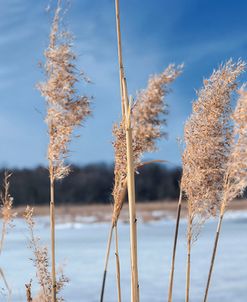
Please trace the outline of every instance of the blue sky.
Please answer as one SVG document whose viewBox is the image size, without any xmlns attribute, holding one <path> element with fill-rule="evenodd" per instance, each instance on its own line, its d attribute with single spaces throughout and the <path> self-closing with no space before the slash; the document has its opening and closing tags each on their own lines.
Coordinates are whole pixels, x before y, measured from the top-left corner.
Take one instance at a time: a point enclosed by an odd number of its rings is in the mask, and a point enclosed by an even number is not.
<svg viewBox="0 0 247 302">
<path fill-rule="evenodd" d="M 175 137 L 182 136 L 184 123 L 191 111 L 191 102 L 196 97 L 195 90 L 200 88 L 204 77 L 208 77 L 213 69 L 230 57 L 246 59 L 247 51 L 247 20 L 246 16 L 247 2 L 243 0 L 199 0 L 154 0 L 121 0 L 121 10 L 124 59 L 129 90 L 133 96 L 138 89 L 145 88 L 149 74 L 161 72 L 170 63 L 185 64 L 184 74 L 171 86 L 173 91 L 167 99 L 170 112 L 168 119 L 168 140 L 160 142 L 157 154 L 146 155 L 149 159 L 153 158 L 165 159 L 174 164 L 181 162 Z M 52 15 L 44 11 L 49 1 L 17 0 L 0 0 L 0 141 L 0 166 L 15 167 L 31 167 L 46 163 L 46 150 L 48 141 L 46 125 L 43 120 L 45 115 L 45 103 L 34 85 L 44 77 L 37 63 L 43 60 L 43 52 L 47 45 Z M 81 85 L 79 92 L 94 96 L 93 115 L 80 130 L 81 137 L 71 144 L 71 162 L 81 164 L 106 161 L 113 162 L 112 137 L 112 127 L 114 122 L 120 120 L 120 104 L 114 8 L 114 0 L 71 0 L 71 6 L 65 20 L 66 25 L 75 36 L 74 48 L 79 56 L 77 65 L 92 79 L 93 84 L 89 86 Z M 53 6 L 55 1 L 50 1 Z"/>
</svg>

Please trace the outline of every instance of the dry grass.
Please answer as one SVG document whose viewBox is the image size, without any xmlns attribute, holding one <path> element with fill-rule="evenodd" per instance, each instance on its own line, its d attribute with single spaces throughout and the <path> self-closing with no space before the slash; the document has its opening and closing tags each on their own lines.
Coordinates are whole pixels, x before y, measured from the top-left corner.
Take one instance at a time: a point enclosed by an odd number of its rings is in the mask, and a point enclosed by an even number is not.
<svg viewBox="0 0 247 302">
<path fill-rule="evenodd" d="M 223 192 L 220 208 L 220 213 L 215 238 L 211 260 L 205 292 L 204 298 L 204 302 L 206 302 L 208 298 L 208 294 L 215 260 L 222 223 L 226 209 L 231 201 L 235 198 L 243 193 L 247 185 L 247 148 L 246 150 L 247 142 L 247 94 L 243 86 L 239 92 L 240 96 L 235 110 L 232 117 L 234 124 L 233 138 L 231 144 L 231 148 L 230 153 L 225 172 Z"/>
<path fill-rule="evenodd" d="M 234 63 L 230 59 L 225 65 L 220 66 L 219 70 L 215 70 L 209 80 L 204 80 L 204 85 L 203 89 L 199 91 L 197 101 L 193 103 L 193 111 L 191 116 L 185 125 L 184 136 L 186 147 L 183 156 L 183 170 L 182 187 L 188 198 L 189 210 L 194 221 L 195 216 L 199 217 L 198 223 L 202 222 L 210 216 L 215 216 L 219 210 L 223 193 L 225 174 L 231 148 L 232 136 L 231 111 L 231 98 L 232 92 L 237 90 L 236 78 L 245 70 L 245 63 L 241 61 Z"/>
<path fill-rule="evenodd" d="M 38 84 L 38 86 L 46 101 L 47 107 L 47 114 L 46 121 L 48 125 L 50 141 L 48 151 L 48 157 L 50 165 L 50 174 L 53 179 L 60 179 L 66 176 L 69 172 L 69 166 L 65 162 L 68 156 L 68 145 L 71 140 L 71 136 L 75 127 L 80 126 L 87 116 L 91 113 L 89 105 L 90 101 L 88 97 L 77 94 L 76 83 L 80 82 L 80 74 L 75 67 L 76 56 L 72 49 L 72 38 L 69 32 L 59 30 L 60 20 L 60 14 L 61 10 L 60 1 L 58 1 L 58 5 L 55 14 L 50 35 L 50 43 L 45 53 L 46 62 L 44 66 L 47 78 L 46 82 Z"/>
<path fill-rule="evenodd" d="M 234 123 L 234 140 L 232 145 L 227 167 L 225 181 L 225 192 L 226 198 L 223 199 L 222 208 L 221 212 L 226 208 L 230 201 L 244 193 L 244 190 L 247 186 L 247 128 L 247 91 L 244 90 L 245 86 L 243 86 L 239 91 L 240 96 L 235 110 L 232 116 Z"/>
<path fill-rule="evenodd" d="M 193 111 L 191 116 L 185 126 L 184 132 L 186 148 L 183 155 L 183 165 L 182 188 L 188 199 L 188 219 L 187 242 L 187 269 L 186 302 L 189 302 L 190 276 L 190 264 L 191 244 L 197 237 L 199 233 L 201 225 L 211 216 L 215 216 L 220 209 L 222 197 L 224 193 L 224 187 L 225 173 L 231 148 L 232 138 L 231 111 L 231 93 L 237 89 L 237 85 L 236 81 L 238 77 L 245 69 L 245 63 L 240 60 L 235 64 L 230 59 L 227 63 L 214 72 L 208 80 L 204 80 L 204 87 L 198 92 L 198 100 L 193 103 Z"/>
<path fill-rule="evenodd" d="M 166 121 L 165 116 L 167 113 L 164 97 L 168 92 L 167 85 L 171 83 L 181 72 L 182 66 L 175 67 L 174 65 L 170 65 L 162 74 L 151 77 L 148 83 L 148 87 L 144 90 L 138 93 L 136 102 L 132 105 L 132 100 L 128 98 L 127 87 L 123 62 L 120 24 L 119 1 L 115 0 L 118 47 L 119 70 L 120 78 L 120 89 L 122 100 L 122 119 L 119 125 L 116 124 L 113 129 L 113 134 L 115 138 L 113 145 L 115 151 L 114 186 L 112 194 L 114 202 L 112 216 L 112 224 L 108 238 L 104 272 L 101 294 L 101 302 L 103 301 L 106 275 L 111 244 L 113 228 L 117 234 L 117 224 L 125 198 L 127 188 L 128 186 L 128 196 L 130 208 L 131 240 L 131 245 L 136 251 L 136 237 L 134 233 L 136 228 L 131 226 L 136 224 L 135 204 L 130 201 L 135 199 L 134 186 L 134 174 L 139 166 L 142 165 L 141 160 L 142 155 L 146 152 L 153 152 L 156 148 L 156 140 L 165 135 L 161 127 Z M 132 270 L 132 299 L 138 299 L 139 287 L 137 279 L 137 267 L 134 273 Z M 120 290 L 120 268 L 118 251 L 116 251 L 117 259 L 118 293 L 118 301 L 121 301 Z M 137 257 L 137 253 L 132 250 L 132 260 Z M 137 265 L 132 262 L 132 268 Z M 134 281 L 137 285 L 133 285 Z M 116 242 L 116 249 L 118 245 Z"/>
<path fill-rule="evenodd" d="M 165 98 L 166 95 L 169 91 L 168 85 L 172 83 L 182 72 L 182 66 L 177 67 L 171 64 L 161 74 L 150 77 L 147 88 L 138 93 L 136 102 L 132 105 L 131 114 L 131 119 L 133 139 L 133 152 L 135 172 L 142 163 L 141 161 L 143 155 L 148 152 L 153 152 L 157 150 L 157 141 L 166 135 L 162 126 L 166 125 L 167 106 Z M 126 166 L 127 168 L 125 126 L 124 117 L 119 125 L 114 125 L 113 134 L 115 138 L 113 145 L 115 152 L 114 187 L 112 195 L 114 200 L 113 223 L 116 223 L 120 214 L 124 199 L 127 185 L 126 183 L 127 175 Z"/>
<path fill-rule="evenodd" d="M 52 302 L 56 302 L 56 274 L 55 251 L 55 207 L 54 184 L 55 180 L 64 178 L 69 172 L 69 167 L 65 162 L 68 156 L 69 151 L 68 146 L 71 140 L 72 133 L 76 126 L 80 126 L 86 117 L 90 114 L 89 101 L 88 97 L 78 95 L 76 89 L 76 84 L 79 80 L 80 75 L 77 71 L 75 64 L 76 56 L 71 47 L 72 38 L 70 33 L 66 31 L 60 30 L 61 0 L 58 0 L 50 35 L 50 43 L 48 48 L 45 52 L 46 62 L 44 66 L 47 78 L 46 82 L 38 84 L 38 86 L 46 101 L 47 109 L 47 114 L 46 121 L 48 125 L 49 139 L 48 154 L 50 181 L 50 193 L 51 197 L 50 202 L 51 245 L 52 271 Z"/>
</svg>

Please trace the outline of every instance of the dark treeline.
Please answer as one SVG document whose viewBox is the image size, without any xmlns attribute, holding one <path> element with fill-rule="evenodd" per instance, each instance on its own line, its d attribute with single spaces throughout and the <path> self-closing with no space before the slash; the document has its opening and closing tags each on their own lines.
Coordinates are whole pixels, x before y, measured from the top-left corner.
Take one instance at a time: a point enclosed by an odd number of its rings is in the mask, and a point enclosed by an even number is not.
<svg viewBox="0 0 247 302">
<path fill-rule="evenodd" d="M 72 166 L 72 172 L 63 180 L 56 183 L 56 197 L 57 203 L 70 203 L 77 204 L 82 203 L 86 204 L 93 203 L 107 203 L 112 202 L 111 192 L 113 187 L 113 165 L 99 164 L 92 164 L 81 167 Z M 141 168 L 136 178 L 136 192 L 138 201 L 151 201 L 168 199 L 173 201 L 178 197 L 179 191 L 179 181 L 181 174 L 181 168 L 169 169 L 163 165 L 153 164 Z M 11 185 L 10 191 L 14 199 L 15 205 L 39 205 L 48 204 L 49 200 L 49 182 L 47 169 L 43 167 L 38 167 L 33 169 L 16 169 L 12 170 Z M 5 170 L 3 168 L 0 172 L 1 184 Z"/>
</svg>

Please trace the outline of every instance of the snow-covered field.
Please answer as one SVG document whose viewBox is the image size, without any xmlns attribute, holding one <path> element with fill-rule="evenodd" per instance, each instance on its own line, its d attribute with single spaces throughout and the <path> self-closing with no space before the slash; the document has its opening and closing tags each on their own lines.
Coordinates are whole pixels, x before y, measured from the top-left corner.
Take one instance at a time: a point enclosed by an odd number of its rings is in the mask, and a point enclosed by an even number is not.
<svg viewBox="0 0 247 302">
<path fill-rule="evenodd" d="M 74 223 L 57 223 L 57 257 L 59 263 L 65 264 L 64 270 L 70 281 L 63 293 L 65 300 L 69 302 L 98 302 L 102 277 L 106 243 L 109 225 L 102 223 L 89 223 L 94 219 L 89 217 L 87 221 L 78 221 Z M 214 302 L 247 302 L 247 212 L 228 212 L 224 221 L 209 299 Z M 139 262 L 140 296 L 141 302 L 160 302 L 167 301 L 167 289 L 174 228 L 174 220 L 161 220 L 147 223 L 139 223 L 138 228 Z M 24 284 L 33 278 L 33 292 L 38 288 L 35 282 L 35 271 L 30 259 L 32 255 L 27 246 L 27 240 L 28 234 L 26 226 L 22 219 L 17 219 L 15 228 L 9 231 L 3 253 L 0 258 L 0 266 L 4 269 L 6 277 L 13 290 L 13 302 L 25 302 L 25 288 Z M 202 300 L 212 247 L 213 236 L 216 226 L 215 222 L 210 221 L 203 229 L 198 241 L 193 245 L 192 257 L 191 301 L 197 302 Z M 123 297 L 122 302 L 130 301 L 129 256 L 129 225 L 120 223 L 119 227 L 122 293 Z M 180 231 L 175 278 L 174 297 L 174 302 L 184 301 L 185 282 L 186 236 L 186 222 L 182 221 Z M 114 254 L 112 251 L 108 276 L 106 284 L 105 302 L 113 302 L 117 301 L 115 286 L 115 261 Z M 43 243 L 48 244 L 49 240 L 49 225 L 47 217 L 36 217 L 36 234 L 41 238 Z M 1 295 L 0 301 L 6 301 L 5 297 Z M 0 286 L 3 287 L 2 280 Z"/>
</svg>

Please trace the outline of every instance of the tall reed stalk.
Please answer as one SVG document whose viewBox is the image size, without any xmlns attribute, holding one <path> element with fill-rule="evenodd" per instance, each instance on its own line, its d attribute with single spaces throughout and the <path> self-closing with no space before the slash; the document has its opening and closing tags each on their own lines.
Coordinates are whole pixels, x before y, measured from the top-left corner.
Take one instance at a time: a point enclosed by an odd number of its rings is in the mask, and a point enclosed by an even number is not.
<svg viewBox="0 0 247 302">
<path fill-rule="evenodd" d="M 51 243 L 51 268 L 52 290 L 52 302 L 56 302 L 56 294 L 57 290 L 56 273 L 55 240 L 55 181 L 63 178 L 69 174 L 70 167 L 65 164 L 69 152 L 68 148 L 74 128 L 81 125 L 82 121 L 90 114 L 89 103 L 89 99 L 85 96 L 77 95 L 75 84 L 79 82 L 80 73 L 76 69 L 75 64 L 76 56 L 71 49 L 71 42 L 72 38 L 70 33 L 60 29 L 61 0 L 58 0 L 51 29 L 50 38 L 50 43 L 48 48 L 45 52 L 46 62 L 44 67 L 47 79 L 46 82 L 39 84 L 38 87 L 42 95 L 46 98 L 47 112 L 46 121 L 48 125 L 49 140 L 48 153 L 50 184 L 50 221 Z"/>
<path fill-rule="evenodd" d="M 157 151 L 156 141 L 167 134 L 162 131 L 161 127 L 166 124 L 167 107 L 164 96 L 171 90 L 167 86 L 173 82 L 182 71 L 183 65 L 177 66 L 170 64 L 161 74 L 150 76 L 148 83 L 147 88 L 140 91 L 137 95 L 135 101 L 130 109 L 132 113 L 130 117 L 132 125 L 132 138 L 134 165 L 135 173 L 141 166 L 157 162 L 164 162 L 160 160 L 155 160 L 147 162 L 142 162 L 142 157 L 144 153 Z M 125 107 L 123 95 L 124 85 L 124 70 L 122 54 L 122 49 L 120 25 L 119 2 L 115 1 L 116 13 L 117 40 L 118 48 L 118 56 L 120 80 L 121 103 L 122 113 L 122 119 L 119 125 L 114 125 L 113 133 L 115 140 L 113 144 L 115 151 L 114 187 L 112 193 L 114 202 L 114 206 L 112 216 L 112 225 L 109 232 L 104 271 L 102 284 L 100 301 L 102 302 L 103 300 L 107 269 L 113 230 L 115 224 L 118 220 L 125 198 L 127 187 L 127 163 L 126 152 Z"/>
<path fill-rule="evenodd" d="M 136 213 L 135 190 L 134 164 L 133 150 L 132 141 L 132 137 L 131 118 L 130 120 L 131 113 L 131 109 L 129 101 L 127 95 L 127 91 L 126 82 L 123 78 L 124 95 L 125 103 L 125 119 L 126 135 L 127 157 L 127 177 L 128 199 L 129 205 L 130 227 L 130 237 L 131 259 L 131 302 L 139 302 L 139 288 L 138 275 L 137 242 L 137 222 Z"/>
<path fill-rule="evenodd" d="M 216 216 L 220 210 L 222 197 L 224 193 L 225 172 L 227 168 L 231 147 L 232 135 L 231 112 L 231 96 L 237 87 L 237 78 L 245 70 L 245 63 L 240 60 L 235 64 L 231 59 L 214 71 L 209 79 L 204 81 L 204 86 L 198 93 L 198 98 L 193 104 L 193 108 L 191 116 L 185 124 L 184 133 L 186 147 L 183 154 L 183 173 L 181 185 L 188 200 L 188 216 L 187 239 L 187 258 L 186 281 L 186 288 L 185 301 L 189 302 L 191 266 L 191 250 L 193 242 L 197 240 L 201 227 L 208 218 Z"/>
<path fill-rule="evenodd" d="M 56 302 L 56 295 L 57 291 L 56 286 L 57 288 L 56 275 L 56 267 L 55 248 L 55 201 L 54 184 L 55 178 L 54 180 L 53 171 L 53 166 L 51 160 L 49 166 L 50 176 L 50 226 L 51 246 L 51 266 L 52 286 L 52 302 Z"/>
<path fill-rule="evenodd" d="M 128 199 L 129 205 L 130 227 L 130 238 L 131 260 L 131 302 L 139 302 L 139 284 L 138 280 L 137 245 L 137 233 L 136 224 L 137 220 L 136 217 L 135 194 L 134 160 L 133 153 L 132 137 L 131 118 L 131 106 L 129 102 L 127 89 L 127 85 L 124 73 L 124 69 L 122 59 L 122 51 L 121 38 L 119 4 L 119 0 L 115 0 L 115 6 L 117 29 L 118 50 L 120 69 L 120 86 L 122 101 L 122 107 L 124 119 L 124 123 L 126 134 L 126 147 L 127 169 L 127 177 Z"/>
<path fill-rule="evenodd" d="M 233 137 L 231 145 L 231 149 L 228 160 L 227 167 L 224 180 L 224 193 L 222 199 L 216 232 L 215 237 L 212 255 L 210 265 L 206 287 L 203 301 L 206 302 L 208 298 L 209 289 L 213 271 L 217 250 L 224 215 L 229 203 L 235 198 L 243 193 L 247 185 L 247 147 L 246 149 L 247 141 L 247 91 L 244 90 L 245 84 L 239 91 L 240 96 L 238 100 L 236 108 L 232 116 L 233 121 L 234 125 Z"/>
</svg>

